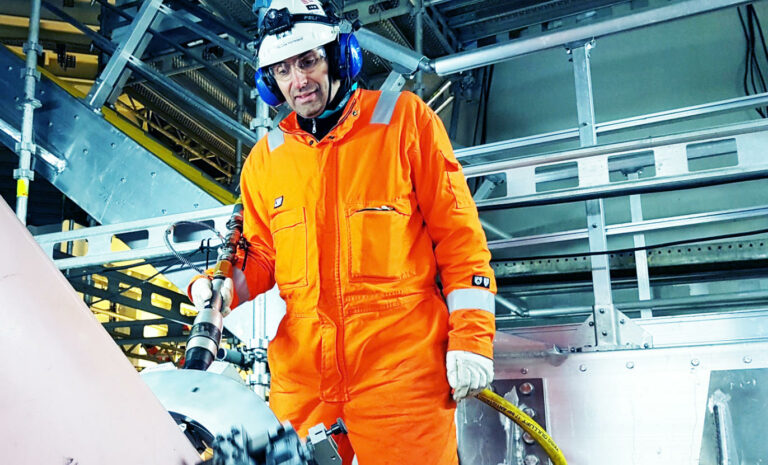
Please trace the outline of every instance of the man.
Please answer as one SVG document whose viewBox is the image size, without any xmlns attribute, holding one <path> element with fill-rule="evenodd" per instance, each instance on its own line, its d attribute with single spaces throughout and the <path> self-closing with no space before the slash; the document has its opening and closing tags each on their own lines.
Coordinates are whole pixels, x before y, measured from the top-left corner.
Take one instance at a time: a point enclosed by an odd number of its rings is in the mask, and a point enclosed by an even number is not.
<svg viewBox="0 0 768 465">
<path fill-rule="evenodd" d="M 244 234 L 250 243 L 244 269 L 222 295 L 235 306 L 277 285 L 288 309 L 268 350 L 272 380 L 269 404 L 280 420 L 290 420 L 301 436 L 317 423 L 331 424 L 340 416 L 349 427 L 349 441 L 341 440 L 340 448 L 347 465 L 355 452 L 361 465 L 388 464 L 449 465 L 458 463 L 454 420 L 455 402 L 490 383 L 493 376 L 492 350 L 495 282 L 489 265 L 490 255 L 474 204 L 443 125 L 435 113 L 413 94 L 359 90 L 353 80 L 360 68 L 362 55 L 352 35 L 339 34 L 337 22 L 326 16 L 317 0 L 274 0 L 266 14 L 259 53 L 258 89 L 263 98 L 273 106 L 284 100 L 294 111 L 252 149 L 242 171 L 241 186 L 244 209 Z M 209 280 L 199 279 L 190 286 L 194 302 L 204 302 L 211 294 Z M 436 283 L 438 272 L 443 291 Z"/>
</svg>

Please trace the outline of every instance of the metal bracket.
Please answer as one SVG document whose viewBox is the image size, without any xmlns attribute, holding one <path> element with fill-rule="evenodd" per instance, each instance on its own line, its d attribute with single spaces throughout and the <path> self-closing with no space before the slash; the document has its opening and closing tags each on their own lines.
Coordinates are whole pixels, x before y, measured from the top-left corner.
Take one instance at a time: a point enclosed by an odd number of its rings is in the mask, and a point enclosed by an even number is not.
<svg viewBox="0 0 768 465">
<path fill-rule="evenodd" d="M 267 117 L 265 118 L 259 118 L 253 117 L 249 124 L 249 129 L 254 130 L 258 128 L 265 128 L 268 130 L 272 128 L 274 123 L 272 119 Z M 254 96 L 255 88 L 251 93 L 251 98 L 255 98 Z M 258 96 L 258 93 L 255 94 Z"/>
<path fill-rule="evenodd" d="M 35 51 L 39 57 L 40 56 L 43 55 L 44 51 L 43 47 L 38 43 L 36 43 L 32 44 L 31 42 L 27 41 L 28 42 L 24 42 L 23 47 L 22 47 L 25 54 L 27 54 L 31 49 Z"/>
<path fill-rule="evenodd" d="M 41 76 L 40 72 L 36 69 L 32 69 L 28 68 L 24 67 L 26 68 L 21 68 L 19 73 L 21 79 L 25 79 L 29 76 L 35 78 L 35 80 L 39 82 Z"/>
<path fill-rule="evenodd" d="M 30 169 L 14 169 L 13 174 L 13 178 L 17 180 L 23 178 L 28 179 L 32 181 L 34 180 L 34 171 Z"/>
<path fill-rule="evenodd" d="M 631 319 L 612 305 L 607 306 L 595 306 L 592 314 L 581 325 L 577 330 L 577 339 L 579 347 L 574 346 L 571 350 L 592 351 L 601 351 L 627 349 L 648 348 L 653 347 L 653 339 L 651 335 Z"/>
</svg>

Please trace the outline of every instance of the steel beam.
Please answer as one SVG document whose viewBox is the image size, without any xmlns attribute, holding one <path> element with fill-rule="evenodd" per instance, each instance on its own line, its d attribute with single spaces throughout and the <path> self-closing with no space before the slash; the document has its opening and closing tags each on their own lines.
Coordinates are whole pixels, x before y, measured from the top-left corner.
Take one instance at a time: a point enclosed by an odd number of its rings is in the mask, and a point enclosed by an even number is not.
<svg viewBox="0 0 768 465">
<path fill-rule="evenodd" d="M 447 75 L 492 64 L 534 52 L 562 46 L 571 43 L 588 40 L 612 34 L 723 8 L 749 3 L 747 0 L 686 0 L 660 7 L 581 26 L 555 32 L 541 36 L 525 39 L 512 40 L 504 43 L 464 52 L 433 60 L 433 68 L 438 75 Z"/>
<path fill-rule="evenodd" d="M 129 58 L 138 52 L 143 43 L 146 47 L 145 35 L 157 16 L 158 10 L 162 4 L 162 0 L 146 0 L 131 23 L 131 30 L 126 40 L 117 47 L 105 68 L 95 82 L 85 100 L 86 105 L 98 111 L 104 104 L 112 93 L 125 68 Z"/>
<path fill-rule="evenodd" d="M 768 105 L 768 93 L 763 93 L 750 96 L 741 97 L 660 112 L 652 114 L 637 116 L 608 122 L 596 123 L 596 130 L 598 135 L 607 134 L 611 132 L 669 122 L 681 121 L 696 117 L 709 116 L 731 111 L 753 108 Z M 456 150 L 456 156 L 464 163 L 472 163 L 475 158 L 500 154 L 520 148 L 553 142 L 579 138 L 579 128 L 573 128 L 542 134 L 470 147 Z"/>
</svg>

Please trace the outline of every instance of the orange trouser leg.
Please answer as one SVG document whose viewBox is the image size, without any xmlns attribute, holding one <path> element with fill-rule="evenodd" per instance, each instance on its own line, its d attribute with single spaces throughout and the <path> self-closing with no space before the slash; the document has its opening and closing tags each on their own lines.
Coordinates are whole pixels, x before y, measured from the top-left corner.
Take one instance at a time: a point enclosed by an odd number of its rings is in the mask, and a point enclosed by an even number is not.
<svg viewBox="0 0 768 465">
<path fill-rule="evenodd" d="M 454 414 L 456 405 L 451 398 L 446 375 L 445 356 L 447 343 L 448 313 L 442 301 L 434 296 L 427 296 L 395 310 L 355 315 L 347 320 L 347 334 L 352 335 L 348 340 L 346 358 L 351 380 L 349 401 L 344 404 L 343 417 L 350 431 L 349 437 L 361 465 L 454 465 L 458 463 Z"/>
<path fill-rule="evenodd" d="M 413 391 L 401 390 L 394 385 L 406 383 L 394 382 L 392 387 L 396 389 L 387 393 L 378 393 L 371 391 L 368 395 L 356 397 L 344 405 L 344 418 L 350 431 L 349 438 L 357 455 L 359 465 L 458 465 L 458 460 L 455 423 L 454 418 L 455 404 L 449 399 L 447 390 L 442 396 L 425 396 Z"/>
<path fill-rule="evenodd" d="M 274 393 L 270 398 L 270 407 L 280 421 L 290 421 L 302 439 L 306 439 L 309 428 L 322 423 L 328 428 L 342 416 L 342 404 L 324 402 L 316 397 L 304 397 L 297 393 L 289 394 Z M 348 438 L 344 435 L 337 435 L 333 437 L 339 447 L 339 452 L 342 457 L 342 465 L 351 465 L 354 454 Z"/>
</svg>

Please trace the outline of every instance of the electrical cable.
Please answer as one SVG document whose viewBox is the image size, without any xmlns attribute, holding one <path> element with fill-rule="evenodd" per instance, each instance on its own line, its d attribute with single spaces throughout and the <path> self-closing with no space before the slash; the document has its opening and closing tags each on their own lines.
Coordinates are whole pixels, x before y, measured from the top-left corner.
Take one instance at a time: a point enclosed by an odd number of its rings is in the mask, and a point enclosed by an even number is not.
<svg viewBox="0 0 768 465">
<path fill-rule="evenodd" d="M 518 425 L 526 432 L 542 447 L 549 457 L 554 465 L 568 465 L 562 452 L 548 433 L 533 419 L 512 403 L 487 388 L 474 396 L 479 400 L 510 419 Z"/>
<path fill-rule="evenodd" d="M 165 231 L 164 242 L 169 251 L 182 263 L 188 267 L 195 270 L 200 274 L 204 274 L 205 270 L 190 262 L 189 260 L 174 249 L 170 241 L 170 237 L 178 226 L 184 225 L 199 226 L 214 232 L 221 241 L 222 245 L 226 244 L 226 240 L 216 229 L 209 225 L 202 222 L 192 221 L 180 221 L 170 225 Z"/>
<path fill-rule="evenodd" d="M 570 258 L 614 254 L 628 253 L 646 250 L 650 250 L 700 242 L 706 242 L 716 240 L 747 236 L 768 233 L 768 228 L 763 229 L 734 233 L 674 241 L 652 245 L 648 245 L 640 247 L 636 247 L 603 251 L 593 251 L 578 253 L 521 257 L 516 257 L 508 259 L 507 261 L 526 261 L 550 259 Z"/>
<path fill-rule="evenodd" d="M 746 45 L 745 58 L 745 66 L 742 85 L 744 90 L 745 95 L 752 95 L 768 91 L 768 86 L 765 78 L 768 73 L 764 73 L 757 52 L 757 35 L 761 36 L 759 44 L 763 49 L 763 54 L 768 62 L 768 49 L 762 29 L 761 22 L 753 5 L 748 5 L 745 7 L 738 7 L 737 11 L 744 36 Z M 762 118 L 768 117 L 768 108 L 762 107 L 756 107 L 755 110 Z"/>
</svg>

